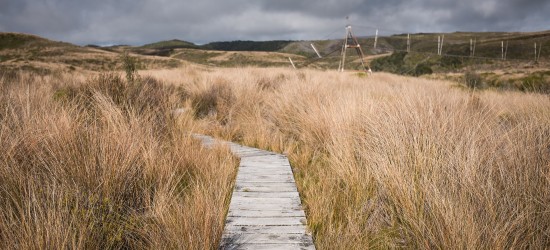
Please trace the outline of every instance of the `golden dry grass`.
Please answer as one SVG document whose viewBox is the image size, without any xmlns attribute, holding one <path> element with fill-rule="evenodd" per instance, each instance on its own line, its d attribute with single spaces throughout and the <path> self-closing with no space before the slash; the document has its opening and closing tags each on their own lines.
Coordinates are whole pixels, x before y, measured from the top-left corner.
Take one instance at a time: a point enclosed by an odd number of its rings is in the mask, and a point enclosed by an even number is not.
<svg viewBox="0 0 550 250">
<path fill-rule="evenodd" d="M 129 85 L 117 75 L 104 75 L 81 79 L 71 76 L 2 78 L 0 88 L 0 146 L 5 153 L 0 156 L 0 248 L 216 248 L 221 233 L 228 196 L 235 173 L 235 161 L 225 149 L 205 150 L 187 136 L 190 131 L 206 133 L 258 147 L 286 153 L 290 157 L 317 249 L 411 248 L 545 248 L 550 244 L 550 99 L 548 95 L 515 92 L 469 91 L 449 82 L 402 77 L 380 73 L 368 78 L 349 73 L 246 68 L 228 69 L 208 69 L 188 66 L 182 69 L 143 72 L 137 85 Z M 183 106 L 188 111 L 177 119 L 169 118 L 170 109 Z"/>
<path fill-rule="evenodd" d="M 187 104 L 197 117 L 196 124 L 203 132 L 255 146 L 289 154 L 307 213 L 309 226 L 314 234 L 316 246 L 321 249 L 405 248 L 546 248 L 550 243 L 550 99 L 547 95 L 512 92 L 481 91 L 472 92 L 448 82 L 402 77 L 380 73 L 368 78 L 346 73 L 273 69 L 221 69 L 177 77 L 189 98 Z M 165 71 L 162 77 L 171 78 Z"/>
<path fill-rule="evenodd" d="M 0 77 L 0 183 L 0 249 L 216 249 L 220 238 L 236 167 L 235 158 L 225 149 L 206 150 L 189 137 L 189 123 L 184 116 L 173 120 L 169 112 L 179 99 L 174 89 L 149 78 L 143 78 L 129 85 L 119 75 L 107 74 L 83 80 L 73 76 L 37 77 L 26 74 L 7 74 Z"/>
</svg>

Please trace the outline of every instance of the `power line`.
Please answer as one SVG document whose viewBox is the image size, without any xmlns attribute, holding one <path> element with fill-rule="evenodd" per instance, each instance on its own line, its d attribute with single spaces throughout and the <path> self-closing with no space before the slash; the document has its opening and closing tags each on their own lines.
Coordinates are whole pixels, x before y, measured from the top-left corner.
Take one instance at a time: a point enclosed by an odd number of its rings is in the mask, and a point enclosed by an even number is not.
<svg viewBox="0 0 550 250">
<path fill-rule="evenodd" d="M 444 53 L 443 54 L 444 34 L 443 37 L 439 36 L 439 40 L 437 48 L 437 53 L 411 50 L 411 41 L 414 36 L 404 30 L 386 29 L 383 30 L 398 32 L 406 36 L 403 37 L 395 35 L 387 38 L 394 39 L 399 39 L 406 40 L 406 50 L 396 48 L 388 49 L 385 51 L 394 52 L 402 52 L 422 54 L 429 56 L 417 64 L 417 65 L 426 61 L 435 56 L 442 57 L 447 57 L 467 59 L 504 61 L 529 62 L 533 61 L 529 59 L 513 58 L 511 59 L 507 57 L 508 52 L 508 41 L 507 37 L 514 37 L 514 34 L 506 34 L 503 36 L 499 36 L 495 38 L 486 38 L 484 44 L 489 44 L 496 39 L 505 39 L 499 41 L 501 44 L 501 52 L 498 58 L 497 57 L 475 56 L 476 45 L 477 38 L 470 39 L 470 55 L 463 55 Z M 340 49 L 338 48 L 321 57 L 310 58 L 303 62 L 301 66 L 306 66 L 325 58 L 332 58 L 337 56 L 329 56 Z M 376 34 L 374 38 L 374 42 L 373 46 L 376 46 L 377 35 L 379 28 L 375 26 L 359 25 L 353 24 L 354 27 L 371 29 L 376 30 Z M 461 40 L 449 38 L 453 43 L 454 46 L 461 46 L 466 45 L 467 47 L 468 42 L 461 42 Z M 535 61 L 539 61 L 542 47 L 542 44 L 538 44 L 538 54 L 537 52 L 537 48 L 535 48 Z M 321 38 L 323 40 L 333 35 L 341 29 L 338 29 Z M 372 41 L 367 40 L 363 40 L 363 44 L 370 45 Z M 432 34 L 436 37 L 437 33 L 425 33 L 423 34 Z M 504 40 L 506 40 L 506 47 L 504 47 Z M 372 47 L 376 50 L 378 48 Z M 320 56 L 319 53 L 316 54 Z"/>
</svg>

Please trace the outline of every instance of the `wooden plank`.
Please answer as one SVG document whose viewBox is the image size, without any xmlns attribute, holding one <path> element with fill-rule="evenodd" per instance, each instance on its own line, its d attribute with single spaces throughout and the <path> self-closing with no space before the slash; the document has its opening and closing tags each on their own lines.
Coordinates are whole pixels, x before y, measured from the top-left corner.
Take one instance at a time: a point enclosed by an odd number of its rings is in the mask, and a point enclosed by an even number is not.
<svg viewBox="0 0 550 250">
<path fill-rule="evenodd" d="M 271 198 L 263 197 L 250 197 L 236 196 L 232 196 L 231 201 L 237 203 L 241 202 L 245 202 L 257 204 L 262 203 L 271 204 L 275 203 L 276 204 L 293 204 L 300 205 L 301 201 L 300 201 L 299 197 L 295 196 L 296 197 L 269 197 Z"/>
<path fill-rule="evenodd" d="M 246 244 L 232 245 L 222 246 L 222 249 L 231 249 L 252 250 L 283 250 L 281 249 L 288 250 L 313 250 L 315 249 L 313 245 L 305 246 L 306 245 L 296 244 L 273 244 L 263 243 L 265 244 L 259 243 L 261 244 Z"/>
<path fill-rule="evenodd" d="M 295 183 L 295 182 L 292 176 L 277 176 L 264 175 L 242 174 L 237 176 L 237 182 L 243 182 L 241 183 L 248 182 L 279 182 L 283 183 L 287 182 L 291 183 Z"/>
<path fill-rule="evenodd" d="M 244 185 L 247 184 L 256 185 L 253 183 L 259 183 L 259 184 L 263 183 L 267 184 L 272 183 L 279 183 L 282 185 L 284 185 L 286 183 L 294 184 L 295 183 L 294 180 L 289 179 L 281 180 L 276 179 L 272 180 L 267 180 L 249 179 L 241 179 L 239 182 Z"/>
<path fill-rule="evenodd" d="M 229 234 L 222 236 L 222 244 L 227 245 L 234 244 L 232 245 L 245 244 L 257 244 L 261 243 L 278 244 L 299 244 L 308 245 L 313 244 L 310 236 L 305 234 L 279 234 L 273 233 L 275 234 Z"/>
<path fill-rule="evenodd" d="M 229 211 L 227 216 L 230 217 L 296 217 L 298 216 L 305 217 L 305 214 L 303 210 L 232 210 L 234 211 Z"/>
<path fill-rule="evenodd" d="M 255 182 L 265 180 L 271 180 L 275 181 L 277 180 L 283 182 L 290 181 L 294 183 L 294 179 L 292 175 L 284 174 L 275 174 L 271 175 L 266 173 L 241 173 L 237 175 L 237 182 L 241 179 L 244 181 L 248 180 L 251 181 Z"/>
<path fill-rule="evenodd" d="M 243 169 L 245 170 L 240 170 L 237 175 L 237 177 L 243 176 L 241 177 L 262 178 L 267 178 L 265 177 L 274 178 L 279 178 L 283 179 L 292 178 L 293 180 L 293 175 L 287 171 L 286 171 L 279 169 L 271 171 L 267 171 L 264 169 Z"/>
<path fill-rule="evenodd" d="M 247 173 L 269 173 L 274 172 L 275 174 L 279 173 L 283 173 L 287 174 L 292 175 L 290 169 L 286 169 L 279 167 L 266 167 L 262 168 L 254 167 L 243 167 L 238 170 L 238 175 L 240 172 Z"/>
<path fill-rule="evenodd" d="M 277 210 L 281 211 L 290 210 L 302 210 L 301 206 L 297 204 L 274 204 L 276 203 L 269 204 L 263 203 L 255 204 L 251 204 L 246 202 L 240 203 L 234 202 L 236 203 L 231 203 L 229 209 L 232 210 L 232 209 L 239 210 Z"/>
<path fill-rule="evenodd" d="M 290 178 L 294 179 L 294 176 L 288 171 L 286 171 L 282 169 L 258 169 L 251 168 L 247 169 L 239 170 L 237 174 L 237 177 L 242 176 L 268 176 L 274 178 Z"/>
<path fill-rule="evenodd" d="M 235 187 L 235 191 L 250 192 L 297 192 L 297 188 L 295 187 L 283 185 L 279 186 L 275 186 L 265 185 L 268 184 L 291 184 L 289 183 L 245 183 L 249 185 L 244 185 L 244 183 L 240 185 Z"/>
<path fill-rule="evenodd" d="M 242 192 L 234 191 L 232 195 L 232 197 L 248 197 L 255 198 L 259 197 L 270 198 L 291 198 L 296 197 L 296 192 Z"/>
<path fill-rule="evenodd" d="M 284 170 L 286 171 L 291 170 L 291 166 L 284 163 L 272 162 L 247 161 L 244 161 L 243 163 L 242 161 L 240 167 L 246 168 L 251 167 L 259 169 L 270 168 L 272 168 Z"/>
<path fill-rule="evenodd" d="M 274 226 L 267 226 L 263 225 L 259 226 L 255 225 L 241 226 L 227 225 L 225 228 L 225 232 L 229 234 L 258 234 L 262 233 L 267 234 L 279 233 L 288 234 L 302 234 L 307 231 L 306 226 L 304 225 L 296 225 Z"/>
<path fill-rule="evenodd" d="M 249 226 L 253 225 L 270 226 L 278 226 L 299 225 L 303 225 L 307 221 L 302 217 L 227 217 L 226 221 L 226 225 L 237 226 Z"/>
</svg>

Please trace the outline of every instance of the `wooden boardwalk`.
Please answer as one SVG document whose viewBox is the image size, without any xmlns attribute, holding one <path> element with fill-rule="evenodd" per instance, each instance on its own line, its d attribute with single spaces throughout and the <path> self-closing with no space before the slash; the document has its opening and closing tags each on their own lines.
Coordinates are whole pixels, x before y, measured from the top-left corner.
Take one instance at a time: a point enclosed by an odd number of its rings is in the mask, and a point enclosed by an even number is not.
<svg viewBox="0 0 550 250">
<path fill-rule="evenodd" d="M 306 232 L 307 223 L 290 165 L 286 156 L 263 150 L 239 145 L 234 143 L 219 141 L 205 135 L 194 135 L 201 140 L 205 146 L 211 146 L 217 143 L 229 144 L 231 151 L 241 159 L 222 238 L 220 249 L 315 249 L 311 235 Z"/>
</svg>

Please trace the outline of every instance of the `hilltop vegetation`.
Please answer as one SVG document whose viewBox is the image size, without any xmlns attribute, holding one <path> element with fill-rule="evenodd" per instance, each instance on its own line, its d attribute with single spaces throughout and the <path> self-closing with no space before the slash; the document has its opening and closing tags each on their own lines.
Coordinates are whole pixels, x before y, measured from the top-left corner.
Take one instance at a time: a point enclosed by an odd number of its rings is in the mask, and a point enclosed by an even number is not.
<svg viewBox="0 0 550 250">
<path fill-rule="evenodd" d="M 298 68 L 329 69 L 338 69 L 341 40 L 303 41 L 249 41 L 215 42 L 200 46 L 192 43 L 176 39 L 138 46 L 113 46 L 109 47 L 89 46 L 83 47 L 60 42 L 56 42 L 30 35 L 11 33 L 0 33 L 0 69 L 11 70 L 23 69 L 41 74 L 47 74 L 53 72 L 71 72 L 75 70 L 84 70 L 95 72 L 106 70 L 118 70 L 122 67 L 118 62 L 121 54 L 130 53 L 136 58 L 140 69 L 176 68 L 191 63 L 217 67 L 290 67 L 290 57 Z M 442 57 L 435 54 L 438 34 L 421 33 L 411 35 L 411 52 L 406 52 L 406 34 L 402 34 L 379 38 L 377 48 L 373 48 L 373 38 L 358 38 L 366 56 L 366 61 L 376 73 L 382 71 L 398 74 L 452 80 L 463 83 L 469 81 L 465 77 L 467 72 L 472 72 L 479 76 L 476 88 L 495 88 L 550 92 L 550 80 L 546 72 L 550 65 L 550 32 L 512 33 L 478 33 L 457 32 L 446 34 Z M 358 55 L 349 52 L 345 68 L 349 70 L 362 70 Z M 533 46 L 535 42 L 542 46 L 539 63 L 534 63 Z M 507 61 L 500 60 L 502 41 L 508 41 Z M 476 57 L 470 59 L 470 39 L 476 39 Z M 324 57 L 318 59 L 311 47 L 312 42 Z"/>
<path fill-rule="evenodd" d="M 206 49 L 214 50 L 231 51 L 258 51 L 271 52 L 275 52 L 279 51 L 292 42 L 293 41 L 231 41 L 229 42 L 214 42 L 201 46 L 201 48 Z"/>
<path fill-rule="evenodd" d="M 94 46 L 87 46 L 83 47 L 67 43 L 53 41 L 36 36 L 16 33 L 0 33 L 0 70 L 7 71 L 14 71 L 18 70 L 31 71 L 38 74 L 46 75 L 54 72 L 63 73 L 78 71 L 98 72 L 108 70 L 118 70 L 122 67 L 120 57 L 124 53 L 124 49 L 106 49 Z M 171 68 L 180 66 L 183 62 L 172 58 L 141 55 L 139 57 L 139 67 L 142 69 Z"/>
<path fill-rule="evenodd" d="M 18 33 L 4 33 L 0 32 L 0 50 L 9 49 L 19 49 L 29 47 L 39 48 L 56 47 L 77 47 L 67 43 L 60 42 L 56 42 L 43 38 L 34 35 Z"/>
<path fill-rule="evenodd" d="M 185 48 L 198 48 L 198 46 L 190 42 L 180 40 L 176 39 L 172 39 L 174 40 L 162 41 L 149 44 L 148 44 L 141 46 L 141 48 L 160 49 L 166 49 Z"/>
</svg>

